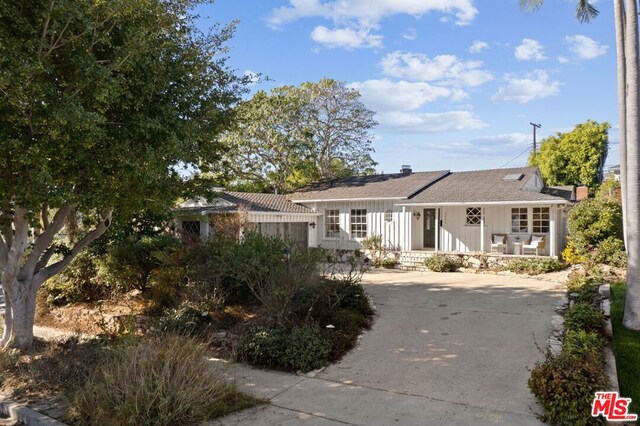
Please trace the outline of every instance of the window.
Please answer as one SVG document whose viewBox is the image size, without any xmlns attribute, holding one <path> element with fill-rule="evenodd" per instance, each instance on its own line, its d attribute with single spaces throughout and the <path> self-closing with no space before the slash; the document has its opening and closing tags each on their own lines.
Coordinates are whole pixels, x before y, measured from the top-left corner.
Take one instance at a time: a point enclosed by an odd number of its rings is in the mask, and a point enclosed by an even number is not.
<svg viewBox="0 0 640 426">
<path fill-rule="evenodd" d="M 325 210 L 325 238 L 335 238 L 339 237 L 340 233 L 339 218 L 339 210 Z"/>
<path fill-rule="evenodd" d="M 482 209 L 478 207 L 472 207 L 466 209 L 466 224 L 469 225 L 473 226 L 480 225 L 482 221 Z"/>
<path fill-rule="evenodd" d="M 511 233 L 528 233 L 528 208 L 512 208 L 511 219 Z"/>
<path fill-rule="evenodd" d="M 350 224 L 351 236 L 354 238 L 366 238 L 367 234 L 367 209 L 352 209 L 350 216 Z"/>
<path fill-rule="evenodd" d="M 198 221 L 186 220 L 188 221 L 182 221 L 181 229 L 183 237 L 191 238 L 200 236 L 200 222 Z"/>
<path fill-rule="evenodd" d="M 548 233 L 550 225 L 550 211 L 548 207 L 540 207 L 538 208 L 533 208 L 532 214 L 533 224 L 533 233 Z"/>
<path fill-rule="evenodd" d="M 393 221 L 393 211 L 390 209 L 389 209 L 385 211 L 385 215 L 384 218 L 385 222 L 389 223 Z"/>
</svg>

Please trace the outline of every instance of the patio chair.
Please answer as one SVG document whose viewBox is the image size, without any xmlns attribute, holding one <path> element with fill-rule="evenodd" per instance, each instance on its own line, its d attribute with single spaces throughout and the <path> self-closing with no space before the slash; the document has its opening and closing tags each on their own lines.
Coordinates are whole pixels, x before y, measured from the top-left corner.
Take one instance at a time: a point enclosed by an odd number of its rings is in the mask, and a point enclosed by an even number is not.
<svg viewBox="0 0 640 426">
<path fill-rule="evenodd" d="M 491 245 L 491 253 L 499 253 L 506 254 L 507 250 L 507 234 L 492 234 Z"/>
<path fill-rule="evenodd" d="M 535 252 L 535 256 L 539 256 L 541 250 L 544 250 L 546 242 L 546 235 L 531 235 L 531 236 L 528 242 L 524 244 L 522 248 L 523 254 L 526 254 L 527 250 Z"/>
</svg>

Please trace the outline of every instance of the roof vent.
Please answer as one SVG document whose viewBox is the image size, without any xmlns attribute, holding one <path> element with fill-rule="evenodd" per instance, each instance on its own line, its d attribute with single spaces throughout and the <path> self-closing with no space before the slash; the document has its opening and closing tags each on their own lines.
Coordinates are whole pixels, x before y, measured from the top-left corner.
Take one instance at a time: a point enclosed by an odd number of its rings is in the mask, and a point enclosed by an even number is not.
<svg viewBox="0 0 640 426">
<path fill-rule="evenodd" d="M 515 173 L 513 174 L 507 174 L 507 175 L 503 177 L 503 181 L 520 181 L 524 176 L 524 174 L 520 173 Z"/>
<path fill-rule="evenodd" d="M 412 170 L 410 165 L 402 165 L 400 171 L 400 173 L 407 175 L 412 173 Z"/>
</svg>

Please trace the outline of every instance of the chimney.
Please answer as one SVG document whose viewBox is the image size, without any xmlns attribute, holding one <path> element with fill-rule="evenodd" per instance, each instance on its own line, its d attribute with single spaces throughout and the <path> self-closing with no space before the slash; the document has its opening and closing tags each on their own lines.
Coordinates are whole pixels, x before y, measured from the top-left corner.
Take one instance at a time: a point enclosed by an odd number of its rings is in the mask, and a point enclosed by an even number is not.
<svg viewBox="0 0 640 426">
<path fill-rule="evenodd" d="M 400 171 L 400 173 L 404 175 L 408 175 L 412 173 L 412 170 L 410 165 L 402 165 Z"/>
<path fill-rule="evenodd" d="M 576 201 L 581 201 L 588 198 L 589 194 L 589 189 L 586 185 L 581 185 L 576 188 Z"/>
</svg>

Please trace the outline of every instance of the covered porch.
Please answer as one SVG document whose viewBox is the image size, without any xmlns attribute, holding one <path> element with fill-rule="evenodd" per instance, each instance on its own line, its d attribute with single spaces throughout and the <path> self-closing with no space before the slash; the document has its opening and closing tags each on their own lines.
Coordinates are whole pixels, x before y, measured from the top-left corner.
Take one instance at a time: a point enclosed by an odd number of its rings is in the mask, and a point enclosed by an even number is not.
<svg viewBox="0 0 640 426">
<path fill-rule="evenodd" d="M 410 237 L 403 247 L 403 251 L 418 251 L 455 254 L 466 253 L 493 254 L 503 256 L 519 256 L 528 254 L 557 257 L 564 248 L 566 241 L 566 211 L 562 203 L 492 202 L 494 203 L 433 203 L 415 204 L 403 206 L 410 221 Z M 543 243 L 530 244 L 532 237 L 538 240 L 542 239 Z M 533 246 L 537 246 L 539 250 L 526 250 Z"/>
</svg>

